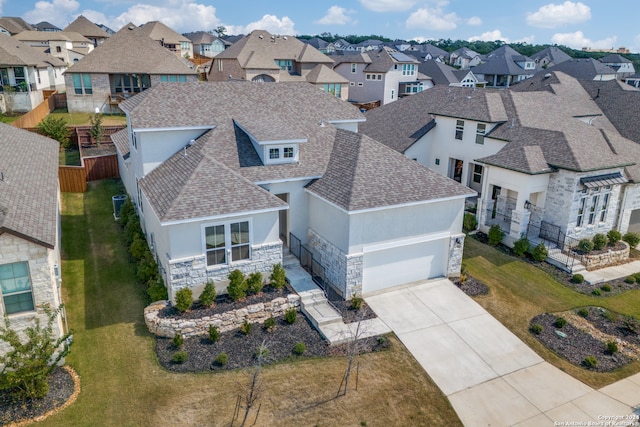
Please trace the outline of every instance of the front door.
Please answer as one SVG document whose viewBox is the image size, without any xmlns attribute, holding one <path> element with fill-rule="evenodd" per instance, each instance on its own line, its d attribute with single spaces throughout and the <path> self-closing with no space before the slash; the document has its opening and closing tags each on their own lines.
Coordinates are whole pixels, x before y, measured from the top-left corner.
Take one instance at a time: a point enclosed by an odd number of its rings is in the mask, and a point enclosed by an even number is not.
<svg viewBox="0 0 640 427">
<path fill-rule="evenodd" d="M 462 183 L 463 164 L 463 160 L 457 159 L 452 159 L 454 158 L 450 159 L 450 166 L 449 177 L 453 179 L 458 182 Z"/>
<path fill-rule="evenodd" d="M 289 210 L 288 209 L 284 210 L 279 210 L 279 236 L 283 243 L 285 247 L 288 247 L 289 231 L 289 224 L 288 226 L 289 216 L 288 218 Z M 288 204 L 289 202 L 289 193 L 285 193 L 281 194 L 276 194 L 276 196 Z"/>
</svg>

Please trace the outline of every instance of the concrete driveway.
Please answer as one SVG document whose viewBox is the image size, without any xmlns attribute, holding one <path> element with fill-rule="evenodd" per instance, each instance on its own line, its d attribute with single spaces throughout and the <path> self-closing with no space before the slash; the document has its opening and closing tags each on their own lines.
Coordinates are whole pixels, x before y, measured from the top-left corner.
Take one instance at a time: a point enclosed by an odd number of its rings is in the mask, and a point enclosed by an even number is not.
<svg viewBox="0 0 640 427">
<path fill-rule="evenodd" d="M 547 363 L 478 304 L 445 278 L 417 284 L 366 297 L 366 301 L 382 321 L 391 328 L 448 398 L 465 426 L 556 426 L 566 422 L 607 423 L 602 417 L 631 415 L 634 407 L 640 405 L 640 374 L 596 391 Z"/>
</svg>

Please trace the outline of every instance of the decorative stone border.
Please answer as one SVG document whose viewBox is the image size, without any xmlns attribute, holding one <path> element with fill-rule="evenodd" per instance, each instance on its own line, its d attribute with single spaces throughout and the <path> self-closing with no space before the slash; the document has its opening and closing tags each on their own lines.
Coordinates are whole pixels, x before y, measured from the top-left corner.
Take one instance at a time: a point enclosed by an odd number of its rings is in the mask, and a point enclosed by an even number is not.
<svg viewBox="0 0 640 427">
<path fill-rule="evenodd" d="M 622 263 L 628 260 L 630 251 L 629 246 L 626 242 L 621 242 L 625 244 L 625 249 L 619 250 L 610 250 L 606 252 L 598 254 L 589 254 L 583 255 L 581 263 L 588 269 L 596 269 L 604 267 L 608 265 Z"/>
<path fill-rule="evenodd" d="M 243 308 L 196 319 L 185 319 L 178 317 L 159 317 L 158 315 L 161 310 L 169 306 L 169 301 L 157 301 L 148 306 L 144 310 L 145 323 L 149 331 L 156 336 L 172 338 L 177 333 L 185 337 L 207 334 L 211 325 L 217 326 L 221 333 L 240 328 L 245 321 L 252 323 L 263 323 L 267 318 L 282 316 L 286 310 L 293 308 L 300 309 L 300 296 L 290 293 L 286 298 L 280 297 L 268 302 L 249 305 Z"/>
</svg>

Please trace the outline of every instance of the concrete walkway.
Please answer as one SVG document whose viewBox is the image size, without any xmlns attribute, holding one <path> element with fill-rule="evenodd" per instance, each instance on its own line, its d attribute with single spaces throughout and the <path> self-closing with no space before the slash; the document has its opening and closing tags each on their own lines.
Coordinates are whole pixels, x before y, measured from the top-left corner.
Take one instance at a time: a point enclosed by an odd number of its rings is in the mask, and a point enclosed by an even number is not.
<svg viewBox="0 0 640 427">
<path fill-rule="evenodd" d="M 633 406 L 640 406 L 640 374 L 596 391 L 544 361 L 518 338 L 474 301 L 445 278 L 417 284 L 367 297 L 366 301 L 375 312 L 395 333 L 448 398 L 465 426 L 554 426 L 561 422 L 599 423 L 603 416 L 621 416 L 633 414 Z"/>
<path fill-rule="evenodd" d="M 586 270 L 579 273 L 583 275 L 586 282 L 590 284 L 596 284 L 620 278 L 624 278 L 635 273 L 640 272 L 640 260 L 631 262 L 615 266 L 607 267 L 592 271 L 588 271 Z"/>
</svg>

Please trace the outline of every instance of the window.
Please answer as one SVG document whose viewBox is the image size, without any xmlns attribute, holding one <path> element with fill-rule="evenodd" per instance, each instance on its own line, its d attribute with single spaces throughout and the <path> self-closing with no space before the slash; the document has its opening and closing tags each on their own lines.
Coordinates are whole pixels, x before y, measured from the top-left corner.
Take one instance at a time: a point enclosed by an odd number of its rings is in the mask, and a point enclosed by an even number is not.
<svg viewBox="0 0 640 427">
<path fill-rule="evenodd" d="M 355 82 L 349 82 L 350 87 L 351 86 L 355 86 Z"/>
<path fill-rule="evenodd" d="M 477 123 L 476 136 L 476 144 L 484 144 L 484 139 L 486 131 L 486 125 L 481 123 Z"/>
<path fill-rule="evenodd" d="M 84 94 L 87 95 L 92 95 L 92 89 L 91 76 L 88 74 L 79 74 L 75 73 L 77 74 L 72 74 L 74 89 L 75 94 L 80 95 Z"/>
<path fill-rule="evenodd" d="M 358 82 L 357 85 L 359 87 L 363 87 L 363 83 L 362 82 Z"/>
<path fill-rule="evenodd" d="M 437 158 L 435 160 L 435 165 L 440 165 L 440 160 L 441 159 Z"/>
<path fill-rule="evenodd" d="M 181 46 L 181 50 L 186 51 L 188 51 L 190 48 L 190 42 L 180 42 Z"/>
<path fill-rule="evenodd" d="M 272 159 L 279 159 L 280 157 L 280 152 L 279 148 L 270 148 L 269 151 L 269 158 Z"/>
<path fill-rule="evenodd" d="M 594 224 L 596 216 L 596 211 L 599 199 L 599 195 L 596 195 L 592 196 L 592 202 L 589 211 L 589 219 L 588 223 L 590 224 Z"/>
<path fill-rule="evenodd" d="M 285 147 L 283 150 L 283 157 L 286 158 L 293 158 L 294 156 L 294 148 L 292 147 Z"/>
<path fill-rule="evenodd" d="M 116 93 L 138 93 L 150 87 L 150 78 L 148 74 L 117 74 L 113 76 L 113 91 Z"/>
<path fill-rule="evenodd" d="M 142 213 L 143 211 L 142 196 L 141 189 L 139 185 L 139 180 L 136 176 L 137 199 L 137 203 L 139 208 Z"/>
<path fill-rule="evenodd" d="M 249 225 L 249 221 L 243 221 L 234 223 L 213 225 L 205 227 L 205 248 L 207 263 L 208 266 L 224 264 L 228 263 L 227 254 L 230 253 L 231 257 L 230 262 L 250 259 L 250 248 Z"/>
<path fill-rule="evenodd" d="M 289 60 L 276 59 L 275 61 L 276 65 L 280 67 L 281 70 L 286 71 L 292 71 L 292 62 L 293 61 Z"/>
<path fill-rule="evenodd" d="M 605 222 L 608 208 L 608 205 L 610 197 L 610 193 L 605 193 L 603 196 L 603 200 L 602 204 L 600 208 L 600 222 Z"/>
<path fill-rule="evenodd" d="M 415 75 L 415 64 L 403 64 L 402 67 L 402 75 L 404 76 L 408 76 Z"/>
<path fill-rule="evenodd" d="M 395 90 L 393 89 L 391 89 L 391 93 L 390 95 L 392 101 L 395 97 Z"/>
<path fill-rule="evenodd" d="M 330 93 L 339 98 L 341 97 L 341 84 L 337 83 L 339 84 L 329 83 L 331 84 L 324 84 L 323 90 L 327 93 Z"/>
<path fill-rule="evenodd" d="M 26 262 L 19 262 L 10 264 L 0 265 L 0 289 L 3 299 L 4 308 L 6 314 L 11 314 L 26 311 L 34 311 L 34 306 L 28 263 Z"/>
<path fill-rule="evenodd" d="M 41 82 L 40 70 L 37 67 L 36 70 L 36 74 L 38 83 L 40 84 Z"/>
<path fill-rule="evenodd" d="M 473 174 L 472 179 L 474 183 L 481 183 L 483 169 L 482 165 L 476 164 L 475 163 L 473 170 Z"/>
<path fill-rule="evenodd" d="M 581 227 L 583 223 L 585 207 L 586 207 L 586 202 L 587 198 L 583 196 L 580 200 L 579 205 L 578 214 L 576 222 L 576 227 Z"/>
<path fill-rule="evenodd" d="M 217 61 L 218 65 L 218 71 L 221 72 L 223 71 L 223 64 L 221 60 L 219 60 Z"/>
<path fill-rule="evenodd" d="M 409 94 L 412 93 L 417 93 L 422 92 L 424 88 L 423 83 L 407 83 L 405 87 L 405 93 Z"/>
<path fill-rule="evenodd" d="M 61 53 L 62 49 L 61 50 L 61 46 L 56 46 L 56 51 L 57 53 Z"/>
<path fill-rule="evenodd" d="M 357 71 L 357 64 L 353 63 L 351 65 L 351 73 L 356 73 Z"/>
<path fill-rule="evenodd" d="M 24 67 L 14 67 L 14 73 L 16 85 L 20 85 L 18 84 L 25 82 L 26 84 L 25 71 Z"/>
<path fill-rule="evenodd" d="M 464 121 L 462 120 L 457 120 L 456 122 L 455 139 L 462 140 L 463 138 L 464 125 Z"/>
<path fill-rule="evenodd" d="M 366 80 L 376 80 L 381 81 L 382 79 L 382 74 L 366 74 Z"/>
<path fill-rule="evenodd" d="M 188 80 L 187 79 L 186 75 L 160 75 L 160 81 L 163 82 L 185 82 Z"/>
</svg>

